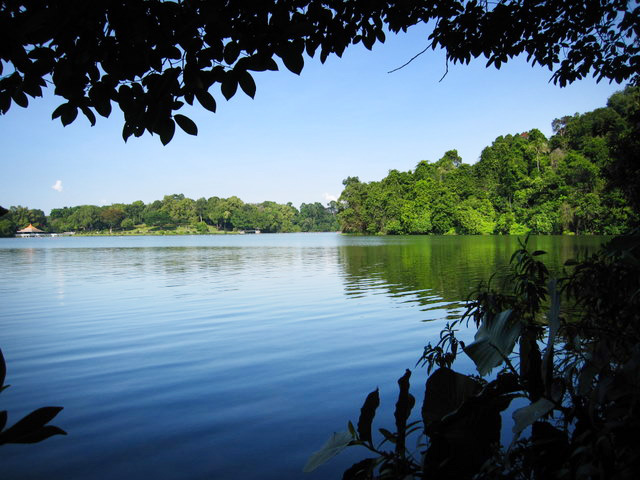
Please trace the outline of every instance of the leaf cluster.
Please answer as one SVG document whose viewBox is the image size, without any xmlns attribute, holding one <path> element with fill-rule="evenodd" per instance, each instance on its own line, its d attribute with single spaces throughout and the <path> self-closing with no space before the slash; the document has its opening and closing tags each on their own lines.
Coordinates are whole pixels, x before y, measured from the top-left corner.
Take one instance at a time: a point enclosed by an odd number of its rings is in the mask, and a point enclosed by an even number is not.
<svg viewBox="0 0 640 480">
<path fill-rule="evenodd" d="M 239 89 L 252 98 L 257 90 L 252 72 L 278 69 L 277 58 L 289 70 L 299 75 L 304 66 L 304 57 L 318 54 L 323 63 L 332 53 L 340 57 L 348 46 L 361 43 L 368 49 L 385 40 L 386 33 L 404 31 L 419 23 L 435 25 L 426 42 L 429 47 L 446 49 L 448 61 L 466 63 L 482 55 L 497 68 L 515 56 L 526 52 L 529 62 L 554 69 L 553 80 L 563 86 L 592 73 L 596 78 L 619 82 L 637 78 L 639 53 L 638 34 L 638 8 L 626 0 L 569 2 L 559 1 L 500 0 L 496 2 L 449 0 L 425 2 L 386 1 L 296 0 L 249 2 L 234 0 L 130 0 L 126 2 L 61 0 L 56 2 L 41 1 L 1 0 L 0 11 L 0 113 L 7 113 L 13 103 L 26 108 L 30 98 L 40 97 L 49 83 L 64 101 L 51 115 L 67 125 L 75 121 L 80 111 L 94 126 L 98 115 L 108 118 L 114 105 L 124 113 L 123 139 L 148 133 L 157 134 L 164 145 L 172 139 L 177 126 L 190 135 L 198 134 L 195 122 L 178 112 L 184 105 L 197 103 L 215 113 L 217 105 L 211 90 L 215 85 L 228 101 Z"/>
</svg>

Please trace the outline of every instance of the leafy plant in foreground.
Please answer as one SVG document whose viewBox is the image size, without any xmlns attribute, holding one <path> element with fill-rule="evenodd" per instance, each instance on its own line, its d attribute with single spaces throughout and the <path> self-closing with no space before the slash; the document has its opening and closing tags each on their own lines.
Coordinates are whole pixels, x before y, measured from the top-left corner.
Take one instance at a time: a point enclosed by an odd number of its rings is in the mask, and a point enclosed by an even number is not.
<svg viewBox="0 0 640 480">
<path fill-rule="evenodd" d="M 57 434 L 66 435 L 66 432 L 59 428 L 48 424 L 64 407 L 42 407 L 30 413 L 10 427 L 5 429 L 8 416 L 6 411 L 0 411 L 0 445 L 12 443 L 37 443 Z M 1 349 L 0 352 L 0 393 L 10 386 L 4 384 L 6 373 L 6 365 Z"/>
<path fill-rule="evenodd" d="M 554 280 L 539 259 L 543 251 L 529 252 L 526 239 L 512 257 L 512 274 L 499 293 L 483 285 L 461 320 L 447 324 L 436 347 L 428 345 L 420 360 L 429 372 L 421 409 L 421 420 L 408 422 L 415 400 L 409 392 L 409 369 L 399 381 L 400 391 L 395 413 L 395 433 L 381 428 L 382 442 L 373 443 L 372 425 L 379 402 L 378 391 L 371 392 L 362 407 L 357 429 L 349 422 L 348 431 L 334 434 L 329 442 L 311 457 L 304 470 L 311 471 L 348 446 L 361 445 L 374 455 L 355 464 L 344 473 L 343 479 L 512 479 L 560 479 L 633 478 L 640 469 L 640 415 L 640 327 L 637 320 L 640 309 L 640 238 L 629 237 L 612 241 L 595 254 L 579 262 L 568 262 L 573 269 L 566 278 Z M 500 444 L 502 414 L 516 398 L 524 405 L 511 412 L 513 439 L 507 449 Z M 465 375 L 450 369 L 460 349 L 473 360 L 480 376 Z M 466 320 L 475 322 L 477 330 L 473 343 L 466 345 L 455 338 L 455 325 Z M 418 436 L 416 451 L 408 451 L 406 438 L 412 433 Z"/>
</svg>

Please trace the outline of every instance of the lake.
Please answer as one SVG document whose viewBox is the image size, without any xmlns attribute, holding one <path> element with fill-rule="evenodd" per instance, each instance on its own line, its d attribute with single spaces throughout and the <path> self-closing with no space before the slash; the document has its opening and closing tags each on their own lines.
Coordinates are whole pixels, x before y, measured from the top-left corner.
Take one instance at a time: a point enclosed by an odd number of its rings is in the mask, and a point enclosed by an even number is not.
<svg viewBox="0 0 640 480">
<path fill-rule="evenodd" d="M 332 234 L 238 235 L 150 237 L 80 237 L 0 239 L 0 342 L 7 364 L 9 389 L 0 394 L 0 408 L 9 411 L 9 425 L 37 407 L 52 405 L 65 407 L 52 423 L 69 432 L 34 445 L 6 445 L 0 450 L 0 470 L 6 479 L 226 479 L 341 478 L 342 471 L 361 456 L 352 448 L 310 475 L 300 471 L 310 454 L 321 446 L 332 432 L 346 429 L 347 420 L 358 420 L 360 406 L 369 392 L 380 387 L 382 405 L 373 427 L 392 427 L 398 379 L 408 367 L 413 370 L 412 390 L 420 406 L 427 372 L 414 367 L 426 342 L 436 340 L 447 318 L 458 318 L 471 291 L 495 271 L 504 273 L 518 240 L 514 237 L 361 237 Z M 598 247 L 604 237 L 531 237 L 532 248 L 549 251 L 544 260 L 558 273 L 564 260 Z M 461 369 L 471 369 L 469 362 L 462 359 Z"/>
</svg>

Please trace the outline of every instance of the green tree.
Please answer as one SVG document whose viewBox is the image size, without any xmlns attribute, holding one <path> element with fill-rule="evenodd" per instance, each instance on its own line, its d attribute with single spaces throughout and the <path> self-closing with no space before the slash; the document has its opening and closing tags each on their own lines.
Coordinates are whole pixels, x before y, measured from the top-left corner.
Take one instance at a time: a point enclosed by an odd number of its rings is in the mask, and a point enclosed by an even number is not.
<svg viewBox="0 0 640 480">
<path fill-rule="evenodd" d="M 403 205 L 401 212 L 401 231 L 408 234 L 425 234 L 430 232 L 432 228 L 431 221 L 431 213 L 428 208 L 415 202 L 408 202 Z"/>
<path fill-rule="evenodd" d="M 165 211 L 159 210 L 150 210 L 144 214 L 144 222 L 147 226 L 160 227 L 164 227 L 168 225 L 173 225 L 173 221 L 171 217 Z"/>
<path fill-rule="evenodd" d="M 43 229 L 47 229 L 47 220 L 43 211 L 39 209 L 29 209 L 28 207 L 16 206 L 12 206 L 9 210 L 8 216 L 17 228 L 21 229 L 30 224 L 32 224 L 38 228 Z"/>
<path fill-rule="evenodd" d="M 145 204 L 140 200 L 138 200 L 131 203 L 132 204 L 123 205 L 123 209 L 125 213 L 127 219 L 130 219 L 134 225 L 143 223 L 143 219 L 145 208 Z"/>
<path fill-rule="evenodd" d="M 15 225 L 12 221 L 7 218 L 0 218 L 0 237 L 9 237 L 14 235 L 16 231 Z"/>
<path fill-rule="evenodd" d="M 330 207 L 332 206 L 324 207 L 319 201 L 312 204 L 308 204 L 302 203 L 297 217 L 296 222 L 302 231 L 310 232 L 331 231 L 335 231 L 339 229 L 339 225 L 336 218 L 335 207 Z"/>
<path fill-rule="evenodd" d="M 217 197 L 211 197 L 207 199 L 206 211 L 205 212 L 206 217 L 217 229 L 221 230 L 223 227 L 223 216 L 224 210 L 222 204 L 222 200 Z"/>
<path fill-rule="evenodd" d="M 471 198 L 458 204 L 454 211 L 454 219 L 457 233 L 464 234 L 492 234 L 497 226 L 494 220 L 495 213 L 493 207 L 490 202 L 486 199 L 481 200 L 476 198 Z"/>
<path fill-rule="evenodd" d="M 195 201 L 195 212 L 201 224 L 206 216 L 207 205 L 207 201 L 203 196 Z"/>
<path fill-rule="evenodd" d="M 197 222 L 196 206 L 193 200 L 184 196 L 184 194 L 173 194 L 164 196 L 161 209 L 171 217 L 173 223 L 177 225 L 188 225 Z"/>
<path fill-rule="evenodd" d="M 48 220 L 52 231 L 57 232 L 63 232 L 75 230 L 76 228 L 71 219 L 71 216 L 77 207 L 66 207 L 59 209 L 52 209 L 49 216 Z"/>
<path fill-rule="evenodd" d="M 557 172 L 566 185 L 573 187 L 574 191 L 577 190 L 581 192 L 586 193 L 593 191 L 599 176 L 599 171 L 598 167 L 584 156 L 577 152 L 571 151 L 563 158 L 558 167 Z"/>
<path fill-rule="evenodd" d="M 342 231 L 346 233 L 357 233 L 365 231 L 364 207 L 363 203 L 364 197 L 365 185 L 361 183 L 358 177 L 349 177 L 342 182 L 344 187 L 338 201 L 338 216 L 341 226 Z"/>
<path fill-rule="evenodd" d="M 445 153 L 443 157 L 435 163 L 435 167 L 440 181 L 442 181 L 445 175 L 461 165 L 462 159 L 458 154 L 457 150 L 450 150 Z"/>
<path fill-rule="evenodd" d="M 614 110 L 625 121 L 620 123 L 618 128 L 607 135 L 607 143 L 615 161 L 607 163 L 605 171 L 611 187 L 619 189 L 623 191 L 634 211 L 640 211 L 640 168 L 638 160 L 640 156 L 640 87 L 629 87 L 622 91 L 611 96 L 608 102 L 608 107 Z"/>
<path fill-rule="evenodd" d="M 93 205 L 83 205 L 75 208 L 73 212 L 69 217 L 69 226 L 71 226 L 72 230 L 77 230 L 88 231 L 101 229 L 104 225 L 100 217 L 100 208 Z"/>
<path fill-rule="evenodd" d="M 222 201 L 223 230 L 232 230 L 239 227 L 233 223 L 233 218 L 239 218 L 239 215 L 241 215 L 241 211 L 245 204 L 241 199 L 236 196 L 232 196 Z"/>
<path fill-rule="evenodd" d="M 601 231 L 601 219 L 603 215 L 601 200 L 595 193 L 588 193 L 579 199 L 576 203 L 576 208 L 574 214 L 575 233 L 597 233 Z"/>
<path fill-rule="evenodd" d="M 122 229 L 126 230 L 130 230 L 134 228 L 136 224 L 132 218 L 127 217 L 123 219 L 120 225 Z"/>
<path fill-rule="evenodd" d="M 104 224 L 106 224 L 109 228 L 111 234 L 114 228 L 118 228 L 125 217 L 125 212 L 120 208 L 112 206 L 103 209 L 100 213 L 100 218 Z"/>
</svg>

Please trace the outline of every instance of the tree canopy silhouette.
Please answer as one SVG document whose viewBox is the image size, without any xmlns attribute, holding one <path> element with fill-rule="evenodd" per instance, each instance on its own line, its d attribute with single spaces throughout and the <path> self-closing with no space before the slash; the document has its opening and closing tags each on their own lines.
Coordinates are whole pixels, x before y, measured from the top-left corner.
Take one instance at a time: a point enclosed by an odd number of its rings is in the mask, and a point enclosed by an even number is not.
<svg viewBox="0 0 640 480">
<path fill-rule="evenodd" d="M 176 124 L 187 133 L 197 135 L 197 125 L 179 112 L 183 105 L 196 102 L 215 113 L 217 103 L 211 92 L 216 83 L 225 99 L 231 99 L 239 89 L 253 98 L 257 87 L 250 72 L 278 69 L 277 58 L 291 71 L 299 75 L 304 66 L 304 57 L 318 54 L 323 63 L 331 53 L 340 57 L 348 46 L 362 42 L 367 49 L 385 40 L 385 33 L 405 31 L 415 24 L 428 23 L 434 27 L 425 41 L 426 48 L 444 48 L 448 62 L 464 63 L 481 56 L 497 68 L 515 56 L 525 53 L 529 62 L 550 68 L 553 81 L 562 86 L 592 74 L 598 80 L 638 82 L 640 61 L 638 36 L 640 7 L 626 0 L 586 0 L 570 2 L 563 0 L 498 0 L 494 2 L 474 0 L 389 1 L 381 0 L 282 0 L 276 1 L 214 0 L 95 0 L 88 2 L 81 0 L 0 0 L 0 113 L 7 114 L 12 103 L 27 108 L 30 97 L 41 97 L 43 88 L 52 83 L 55 94 L 66 100 L 51 114 L 65 125 L 72 123 L 81 111 L 93 125 L 97 114 L 108 118 L 114 104 L 124 112 L 123 139 L 148 133 L 157 134 L 165 145 L 173 138 Z"/>
</svg>

